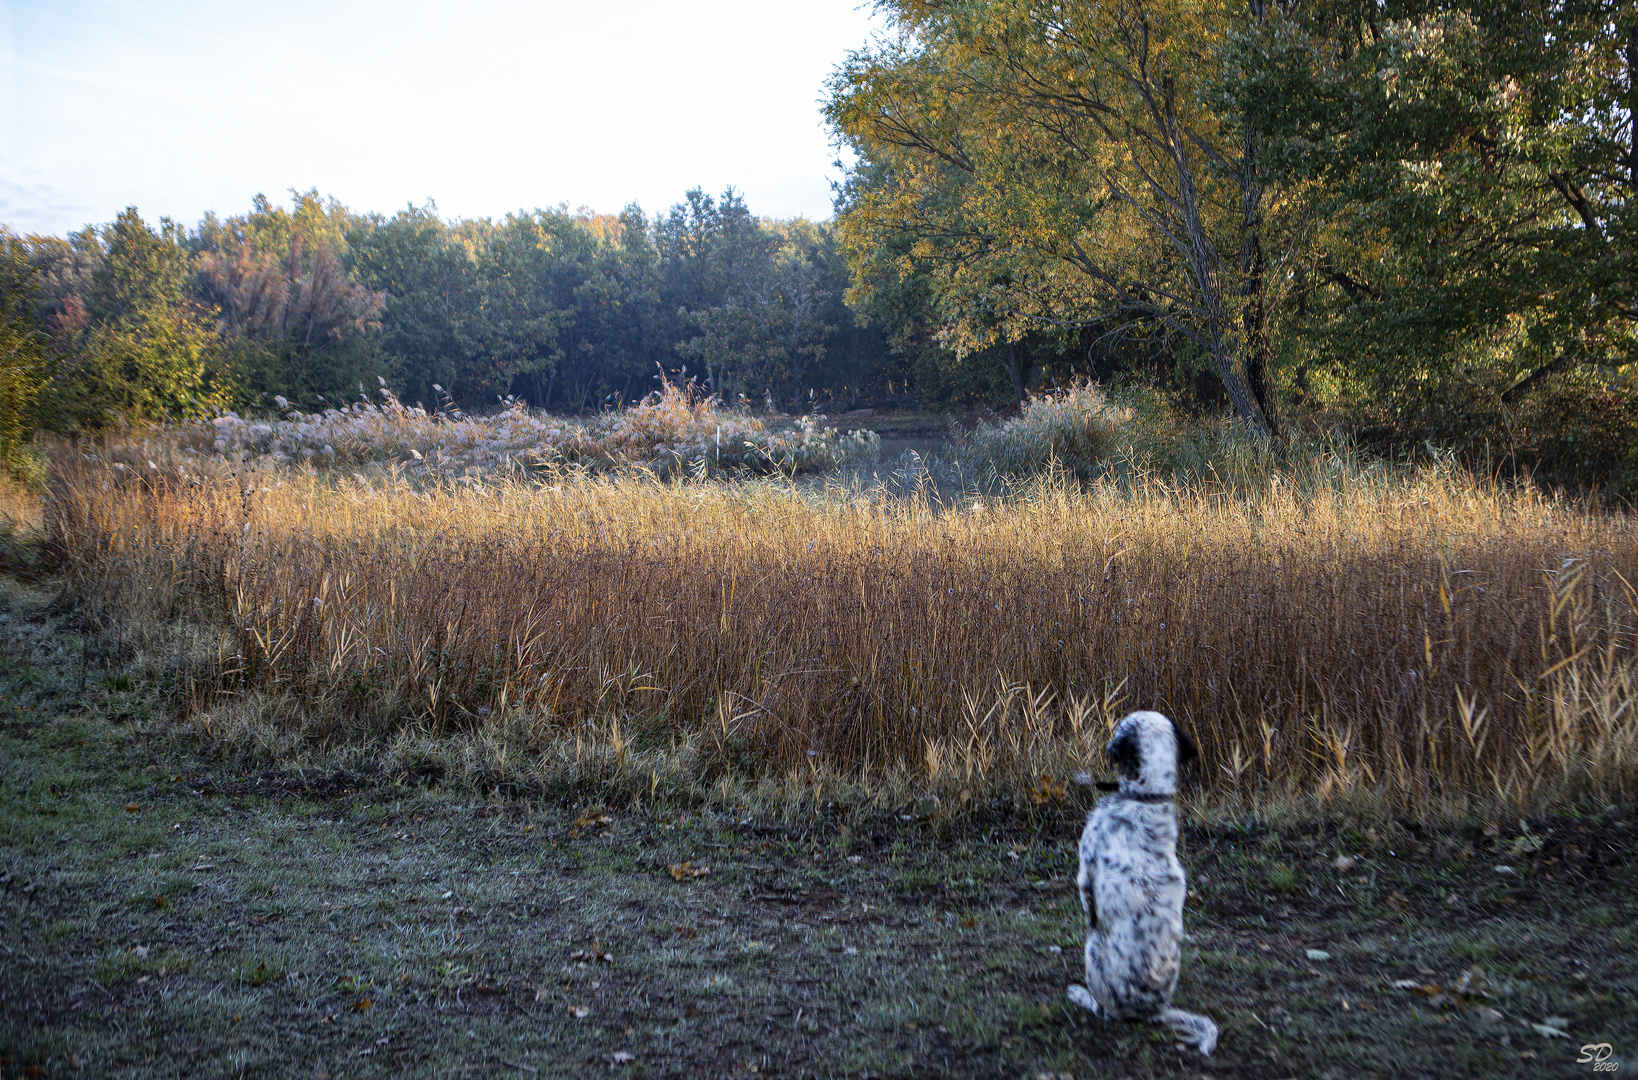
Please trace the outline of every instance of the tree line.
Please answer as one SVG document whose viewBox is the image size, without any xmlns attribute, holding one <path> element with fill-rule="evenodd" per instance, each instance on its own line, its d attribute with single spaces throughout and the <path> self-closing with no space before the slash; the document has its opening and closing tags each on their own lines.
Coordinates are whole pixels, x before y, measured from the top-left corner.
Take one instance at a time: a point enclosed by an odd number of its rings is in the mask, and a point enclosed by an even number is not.
<svg viewBox="0 0 1638 1080">
<path fill-rule="evenodd" d="M 472 410 L 511 396 L 555 411 L 584 412 L 638 399 L 665 378 L 687 380 L 730 403 L 795 412 L 912 394 L 915 372 L 892 328 L 861 318 L 844 300 L 852 278 L 833 223 L 758 218 L 732 188 L 717 199 L 696 190 L 653 219 L 633 205 L 616 216 L 560 209 L 514 213 L 503 218 L 447 221 L 431 205 L 387 215 L 357 213 L 314 192 L 296 194 L 287 209 L 259 195 L 248 214 L 206 217 L 193 229 L 165 219 L 151 225 L 132 207 L 111 222 L 59 237 L 0 234 L 10 385 L 0 392 L 14 414 L 6 430 L 21 431 L 25 412 L 49 430 L 88 432 L 128 420 L 209 416 L 223 409 L 271 409 L 280 398 L 304 409 L 341 404 L 384 377 L 405 400 Z"/>
</svg>

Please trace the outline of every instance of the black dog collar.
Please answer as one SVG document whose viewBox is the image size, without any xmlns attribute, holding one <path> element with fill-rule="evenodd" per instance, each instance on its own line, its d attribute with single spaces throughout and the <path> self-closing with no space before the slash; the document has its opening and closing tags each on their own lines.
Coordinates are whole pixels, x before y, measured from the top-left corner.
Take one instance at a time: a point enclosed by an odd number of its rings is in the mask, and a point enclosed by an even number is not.
<svg viewBox="0 0 1638 1080">
<path fill-rule="evenodd" d="M 1169 802 L 1174 798 L 1174 794 L 1128 793 L 1120 793 L 1115 797 L 1147 803 L 1156 803 Z M 1096 787 L 1099 791 L 1120 792 L 1119 784 L 1114 782 L 1097 782 Z"/>
</svg>

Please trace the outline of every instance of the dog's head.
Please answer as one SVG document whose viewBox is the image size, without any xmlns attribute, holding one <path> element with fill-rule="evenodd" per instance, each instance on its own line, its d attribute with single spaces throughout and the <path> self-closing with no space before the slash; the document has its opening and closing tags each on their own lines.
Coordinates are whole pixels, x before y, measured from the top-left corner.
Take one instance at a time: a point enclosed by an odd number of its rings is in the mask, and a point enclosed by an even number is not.
<svg viewBox="0 0 1638 1080">
<path fill-rule="evenodd" d="M 1119 788 L 1125 794 L 1170 795 L 1176 793 L 1178 772 L 1182 765 L 1198 756 L 1197 748 L 1191 737 L 1166 716 L 1157 712 L 1139 711 L 1130 714 L 1120 721 L 1106 750 L 1111 763 L 1120 776 Z"/>
</svg>

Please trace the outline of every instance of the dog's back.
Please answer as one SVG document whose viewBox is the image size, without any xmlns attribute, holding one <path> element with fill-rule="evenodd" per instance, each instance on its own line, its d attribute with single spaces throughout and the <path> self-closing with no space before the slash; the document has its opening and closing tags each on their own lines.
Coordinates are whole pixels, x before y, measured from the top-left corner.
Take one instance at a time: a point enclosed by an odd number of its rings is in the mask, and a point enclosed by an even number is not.
<svg viewBox="0 0 1638 1080">
<path fill-rule="evenodd" d="M 1168 1007 L 1176 987 L 1181 963 L 1182 915 L 1187 883 L 1175 850 L 1179 831 L 1173 804 L 1138 801 L 1117 795 L 1102 800 L 1090 814 L 1080 842 L 1080 882 L 1083 893 L 1090 889 L 1095 915 L 1094 941 L 1088 943 L 1089 960 L 1096 951 L 1102 987 L 1088 987 L 1113 1019 L 1150 1019 Z"/>
</svg>

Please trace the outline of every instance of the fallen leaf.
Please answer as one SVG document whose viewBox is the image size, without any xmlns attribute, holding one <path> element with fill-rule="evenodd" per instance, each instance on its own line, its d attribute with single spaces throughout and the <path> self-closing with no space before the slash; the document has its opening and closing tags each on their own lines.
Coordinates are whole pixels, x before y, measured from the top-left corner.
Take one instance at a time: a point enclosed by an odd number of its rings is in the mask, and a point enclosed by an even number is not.
<svg viewBox="0 0 1638 1080">
<path fill-rule="evenodd" d="M 191 868 L 192 872 L 201 872 L 214 870 L 216 868 L 214 864 L 202 863 Z"/>
<path fill-rule="evenodd" d="M 1355 859 L 1345 854 L 1339 854 L 1332 864 L 1334 868 L 1340 872 L 1345 873 L 1350 871 L 1355 867 L 1356 863 Z"/>
<path fill-rule="evenodd" d="M 140 812 L 141 808 L 140 804 L 134 802 L 126 804 L 124 808 L 127 813 L 136 813 Z"/>
<path fill-rule="evenodd" d="M 131 951 L 139 960 L 148 958 L 149 953 L 149 948 L 139 945 L 133 947 Z"/>
<path fill-rule="evenodd" d="M 351 1006 L 352 1011 L 361 1012 L 366 1011 L 372 1008 L 373 1003 L 369 997 L 363 997 Z"/>
<path fill-rule="evenodd" d="M 1541 850 L 1544 845 L 1543 837 L 1535 834 L 1526 833 L 1517 837 L 1510 846 L 1510 854 L 1516 857 L 1526 854 L 1532 854 Z"/>
<path fill-rule="evenodd" d="M 709 867 L 705 865 L 695 867 L 691 861 L 671 864 L 668 868 L 671 875 L 675 880 L 682 881 L 687 879 L 708 876 L 711 872 Z"/>
<path fill-rule="evenodd" d="M 1476 1010 L 1479 1017 L 1487 1022 L 1496 1023 L 1500 1022 L 1504 1019 L 1504 1015 L 1499 1011 L 1491 1007 L 1483 1006 Z"/>
<path fill-rule="evenodd" d="M 1490 997 L 1487 979 L 1482 969 L 1476 965 L 1471 967 L 1464 973 L 1455 986 L 1455 991 L 1466 996 L 1473 996 Z"/>
<path fill-rule="evenodd" d="M 83 1068 L 85 1063 L 77 1054 L 70 1053 L 68 1060 L 71 1067 L 77 1070 Z"/>
<path fill-rule="evenodd" d="M 589 1015 L 590 1011 L 589 1007 L 576 1005 L 565 1005 L 566 1011 L 572 1016 L 576 1018 L 584 1018 Z"/>
</svg>

